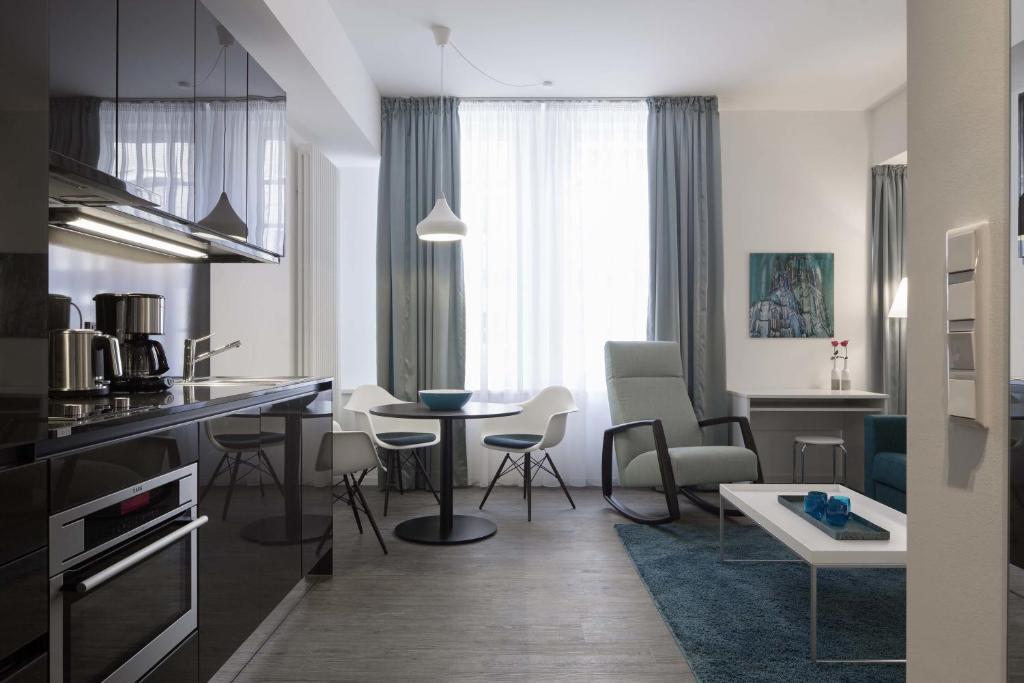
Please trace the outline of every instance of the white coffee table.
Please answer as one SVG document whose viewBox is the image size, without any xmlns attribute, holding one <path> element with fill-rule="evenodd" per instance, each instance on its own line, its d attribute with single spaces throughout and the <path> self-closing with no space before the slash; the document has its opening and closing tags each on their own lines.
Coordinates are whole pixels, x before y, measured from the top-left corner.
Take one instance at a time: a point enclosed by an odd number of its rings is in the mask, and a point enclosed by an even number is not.
<svg viewBox="0 0 1024 683">
<path fill-rule="evenodd" d="M 800 560 L 774 560 L 725 557 L 725 522 L 724 505 L 720 511 L 720 538 L 719 561 L 726 562 L 803 562 L 810 566 L 810 658 L 812 662 L 893 664 L 906 663 L 906 659 L 817 659 L 817 569 L 832 569 L 906 568 L 906 515 L 841 485 L 753 484 L 721 484 L 720 489 L 721 498 L 739 510 L 796 554 Z M 830 495 L 844 495 L 850 498 L 852 511 L 890 532 L 890 538 L 885 541 L 840 541 L 832 538 L 803 518 L 778 502 L 778 495 L 803 495 L 812 490 L 824 491 Z"/>
</svg>

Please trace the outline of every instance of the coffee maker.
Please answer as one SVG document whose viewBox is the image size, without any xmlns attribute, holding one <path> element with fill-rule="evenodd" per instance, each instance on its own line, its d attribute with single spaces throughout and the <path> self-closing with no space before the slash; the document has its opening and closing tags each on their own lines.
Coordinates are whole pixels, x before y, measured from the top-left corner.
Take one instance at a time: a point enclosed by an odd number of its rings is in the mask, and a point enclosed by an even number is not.
<svg viewBox="0 0 1024 683">
<path fill-rule="evenodd" d="M 156 294 L 130 293 L 102 293 L 94 296 L 97 328 L 104 333 L 116 337 L 120 343 L 123 373 L 121 378 L 110 378 L 112 391 L 139 393 L 167 391 L 174 381 L 165 375 L 169 369 L 164 350 L 159 341 L 152 339 L 150 335 L 162 335 L 164 331 L 164 297 Z"/>
</svg>

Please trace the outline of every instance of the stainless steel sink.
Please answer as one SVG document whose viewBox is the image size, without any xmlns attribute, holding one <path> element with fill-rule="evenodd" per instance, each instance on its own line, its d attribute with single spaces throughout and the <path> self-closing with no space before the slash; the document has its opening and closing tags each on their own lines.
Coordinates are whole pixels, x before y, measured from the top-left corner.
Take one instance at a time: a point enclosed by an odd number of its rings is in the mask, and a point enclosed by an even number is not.
<svg viewBox="0 0 1024 683">
<path fill-rule="evenodd" d="M 207 387 L 265 386 L 280 386 L 302 380 L 301 378 L 291 377 L 212 377 L 192 380 L 188 381 L 176 380 L 176 384 L 182 386 Z"/>
</svg>

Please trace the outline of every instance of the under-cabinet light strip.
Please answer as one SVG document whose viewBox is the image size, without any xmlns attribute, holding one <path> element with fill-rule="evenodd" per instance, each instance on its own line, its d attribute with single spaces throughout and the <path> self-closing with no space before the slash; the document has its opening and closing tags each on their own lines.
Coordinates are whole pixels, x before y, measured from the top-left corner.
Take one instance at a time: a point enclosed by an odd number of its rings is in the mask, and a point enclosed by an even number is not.
<svg viewBox="0 0 1024 683">
<path fill-rule="evenodd" d="M 83 217 L 77 217 L 67 223 L 69 227 L 98 236 L 166 254 L 197 259 L 205 259 L 209 256 L 203 252 L 171 241 L 160 239 Z"/>
</svg>

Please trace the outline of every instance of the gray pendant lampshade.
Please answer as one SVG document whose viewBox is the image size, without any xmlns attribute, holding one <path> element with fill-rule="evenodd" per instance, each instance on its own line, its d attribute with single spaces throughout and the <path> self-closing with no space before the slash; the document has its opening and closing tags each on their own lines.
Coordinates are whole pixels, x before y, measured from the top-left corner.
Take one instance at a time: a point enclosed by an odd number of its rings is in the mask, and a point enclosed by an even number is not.
<svg viewBox="0 0 1024 683">
<path fill-rule="evenodd" d="M 236 240 L 243 241 L 248 240 L 248 227 L 235 211 L 232 206 L 226 192 L 222 191 L 216 204 L 206 217 L 199 221 L 199 225 Z"/>
</svg>

